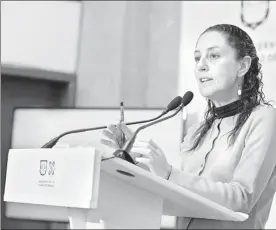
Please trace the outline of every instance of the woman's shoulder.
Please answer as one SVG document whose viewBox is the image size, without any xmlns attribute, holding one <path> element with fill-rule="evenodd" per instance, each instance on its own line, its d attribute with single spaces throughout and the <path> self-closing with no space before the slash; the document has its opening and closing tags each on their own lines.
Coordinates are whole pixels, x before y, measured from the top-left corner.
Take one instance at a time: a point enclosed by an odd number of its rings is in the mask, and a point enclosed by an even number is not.
<svg viewBox="0 0 276 230">
<path fill-rule="evenodd" d="M 252 112 L 253 118 L 256 117 L 261 117 L 266 118 L 270 117 L 275 119 L 276 117 L 276 108 L 273 107 L 268 105 L 259 105 L 255 107 Z"/>
<path fill-rule="evenodd" d="M 251 122 L 254 123 L 260 123 L 260 122 L 264 124 L 270 124 L 274 129 L 276 126 L 276 108 L 273 107 L 268 105 L 259 105 L 254 108 L 250 117 Z"/>
</svg>

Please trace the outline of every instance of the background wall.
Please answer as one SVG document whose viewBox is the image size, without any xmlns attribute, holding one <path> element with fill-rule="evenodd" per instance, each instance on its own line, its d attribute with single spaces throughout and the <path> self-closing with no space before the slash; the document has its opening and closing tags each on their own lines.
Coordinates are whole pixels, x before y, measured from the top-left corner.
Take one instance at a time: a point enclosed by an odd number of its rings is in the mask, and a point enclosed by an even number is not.
<svg viewBox="0 0 276 230">
<path fill-rule="evenodd" d="M 81 3 L 74 1 L 43 1 L 39 2 L 33 1 L 1 1 L 1 64 L 5 64 L 43 69 L 68 73 L 75 73 L 76 67 L 76 62 L 78 50 L 78 44 L 81 10 Z"/>
<path fill-rule="evenodd" d="M 143 2 L 139 1 L 121 1 L 117 2 L 107 1 L 85 1 L 81 2 L 71 1 L 50 1 L 38 2 L 26 1 L 22 2 L 16 1 L 3 1 L 1 5 L 1 27 L 2 35 L 1 44 L 2 48 L 1 57 L 1 64 L 28 67 L 77 74 L 76 106 L 117 106 L 123 100 L 127 106 L 143 106 L 158 107 L 166 105 L 171 99 L 177 95 L 178 73 L 178 59 L 180 23 L 180 2 L 154 1 Z"/>
<path fill-rule="evenodd" d="M 124 1 L 114 2 L 84 1 L 83 6 L 82 25 L 80 39 L 80 53 L 77 71 L 78 78 L 77 83 L 76 106 L 118 106 L 121 100 L 128 106 L 162 107 L 168 103 L 171 99 L 177 95 L 178 73 L 178 60 L 180 17 L 180 6 L 181 2 L 175 1 L 171 2 L 165 1 Z"/>
</svg>

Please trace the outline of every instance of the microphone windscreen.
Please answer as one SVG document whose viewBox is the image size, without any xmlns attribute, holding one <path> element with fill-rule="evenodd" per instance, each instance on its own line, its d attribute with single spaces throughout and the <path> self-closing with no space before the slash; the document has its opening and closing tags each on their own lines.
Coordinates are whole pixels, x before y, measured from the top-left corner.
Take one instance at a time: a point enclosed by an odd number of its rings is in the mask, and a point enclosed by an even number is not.
<svg viewBox="0 0 276 230">
<path fill-rule="evenodd" d="M 193 97 L 193 93 L 190 91 L 189 91 L 185 93 L 182 99 L 182 103 L 184 107 L 185 106 L 187 105 L 192 101 Z"/>
<path fill-rule="evenodd" d="M 168 112 L 169 111 L 173 110 L 178 107 L 181 103 L 182 99 L 180 96 L 175 97 L 168 105 L 167 108 Z"/>
</svg>

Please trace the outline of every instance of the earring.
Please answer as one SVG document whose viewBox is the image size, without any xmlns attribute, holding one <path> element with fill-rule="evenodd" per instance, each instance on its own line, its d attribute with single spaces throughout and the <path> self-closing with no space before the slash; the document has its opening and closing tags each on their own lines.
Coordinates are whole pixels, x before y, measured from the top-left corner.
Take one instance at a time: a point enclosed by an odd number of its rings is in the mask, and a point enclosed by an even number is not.
<svg viewBox="0 0 276 230">
<path fill-rule="evenodd" d="M 241 96 L 242 92 L 240 85 L 239 86 L 238 91 L 238 95 Z"/>
</svg>

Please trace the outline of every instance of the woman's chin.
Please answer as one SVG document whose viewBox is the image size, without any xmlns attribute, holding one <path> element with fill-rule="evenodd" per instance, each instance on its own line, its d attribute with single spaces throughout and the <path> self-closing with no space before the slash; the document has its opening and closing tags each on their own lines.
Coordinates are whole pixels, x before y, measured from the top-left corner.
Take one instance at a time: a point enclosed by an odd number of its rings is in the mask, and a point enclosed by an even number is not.
<svg viewBox="0 0 276 230">
<path fill-rule="evenodd" d="M 205 89 L 204 90 L 200 90 L 201 95 L 204 97 L 208 98 L 212 98 L 213 94 L 214 96 L 214 91 L 209 90 Z"/>
</svg>

